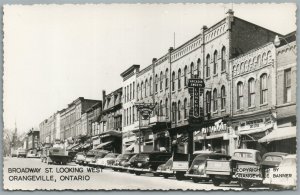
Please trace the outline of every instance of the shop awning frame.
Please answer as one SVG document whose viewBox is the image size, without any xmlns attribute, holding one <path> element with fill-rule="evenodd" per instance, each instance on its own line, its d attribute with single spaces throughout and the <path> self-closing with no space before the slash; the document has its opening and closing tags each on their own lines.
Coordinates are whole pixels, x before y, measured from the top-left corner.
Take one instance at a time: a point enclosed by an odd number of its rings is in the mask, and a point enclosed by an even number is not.
<svg viewBox="0 0 300 195">
<path fill-rule="evenodd" d="M 274 130 L 264 137 L 258 140 L 259 143 L 261 143 L 275 141 L 282 140 L 296 137 L 296 126 L 292 126 L 290 127 L 286 127 L 274 129 Z"/>
</svg>

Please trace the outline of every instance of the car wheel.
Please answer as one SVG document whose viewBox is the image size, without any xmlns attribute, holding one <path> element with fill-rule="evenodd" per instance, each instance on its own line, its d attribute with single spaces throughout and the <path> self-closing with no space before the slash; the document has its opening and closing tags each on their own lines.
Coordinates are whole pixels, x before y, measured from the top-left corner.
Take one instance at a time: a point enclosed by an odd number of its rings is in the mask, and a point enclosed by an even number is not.
<svg viewBox="0 0 300 195">
<path fill-rule="evenodd" d="M 153 173 L 154 176 L 157 177 L 160 175 L 157 173 Z"/>
<path fill-rule="evenodd" d="M 183 180 L 184 178 L 184 172 L 176 172 L 175 176 L 177 180 Z"/>
<path fill-rule="evenodd" d="M 218 179 L 213 178 L 212 181 L 214 186 L 219 186 L 221 183 L 222 182 Z"/>
<path fill-rule="evenodd" d="M 230 184 L 231 180 L 225 180 L 224 184 L 225 183 L 226 184 Z"/>
<path fill-rule="evenodd" d="M 192 181 L 195 183 L 199 183 L 201 181 L 197 178 L 192 178 Z"/>
<path fill-rule="evenodd" d="M 252 183 L 247 181 L 241 181 L 241 185 L 243 189 L 249 189 L 251 187 Z"/>
<path fill-rule="evenodd" d="M 169 176 L 166 174 L 162 176 L 166 179 L 168 179 Z"/>
<path fill-rule="evenodd" d="M 135 176 L 136 175 L 138 176 L 142 174 L 138 172 L 135 172 Z"/>
</svg>

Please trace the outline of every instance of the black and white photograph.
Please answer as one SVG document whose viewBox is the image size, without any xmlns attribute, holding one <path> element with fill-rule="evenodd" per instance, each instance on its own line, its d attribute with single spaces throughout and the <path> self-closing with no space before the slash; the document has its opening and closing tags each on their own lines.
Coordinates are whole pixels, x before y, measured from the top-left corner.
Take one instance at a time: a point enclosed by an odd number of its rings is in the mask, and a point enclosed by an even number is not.
<svg viewBox="0 0 300 195">
<path fill-rule="evenodd" d="M 57 190 L 121 190 L 222 191 L 265 191 L 282 190 L 293 191 L 297 189 L 297 157 L 296 120 L 297 84 L 296 3 L 183 3 L 137 4 L 113 3 L 109 4 L 39 4 L 25 5 L 19 4 L 3 6 L 3 126 L 2 150 L 3 157 L 3 189 L 12 191 Z"/>
</svg>

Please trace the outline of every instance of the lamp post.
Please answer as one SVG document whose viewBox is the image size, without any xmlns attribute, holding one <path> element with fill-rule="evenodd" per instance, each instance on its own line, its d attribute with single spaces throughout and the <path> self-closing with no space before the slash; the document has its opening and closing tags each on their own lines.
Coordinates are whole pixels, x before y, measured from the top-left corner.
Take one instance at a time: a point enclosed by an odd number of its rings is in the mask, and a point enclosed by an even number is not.
<svg viewBox="0 0 300 195">
<path fill-rule="evenodd" d="M 137 109 L 137 110 L 139 113 L 139 136 L 138 140 L 139 148 L 139 154 L 141 151 L 141 122 L 142 118 L 141 118 L 142 116 L 144 121 L 145 120 L 149 119 L 150 116 L 152 112 L 156 105 L 156 104 L 151 103 L 147 103 L 141 102 L 143 103 L 135 103 L 134 105 Z"/>
<path fill-rule="evenodd" d="M 279 45 L 280 47 L 281 40 L 284 40 L 287 44 L 287 45 L 291 47 L 291 46 L 287 40 L 283 37 L 278 37 L 280 36 L 276 35 L 274 41 L 274 45 L 278 47 Z M 294 50 L 292 50 L 294 54 L 296 54 Z"/>
</svg>

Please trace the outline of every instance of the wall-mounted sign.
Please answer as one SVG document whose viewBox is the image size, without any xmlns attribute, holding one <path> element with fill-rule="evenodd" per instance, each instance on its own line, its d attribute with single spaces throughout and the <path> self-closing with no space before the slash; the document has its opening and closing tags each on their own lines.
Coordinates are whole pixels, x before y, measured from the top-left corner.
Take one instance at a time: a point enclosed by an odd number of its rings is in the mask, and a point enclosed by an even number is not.
<svg viewBox="0 0 300 195">
<path fill-rule="evenodd" d="M 229 127 L 225 124 L 224 124 L 222 120 L 220 120 L 216 122 L 215 123 L 213 126 L 205 127 L 201 129 L 202 134 L 215 134 L 219 133 L 228 132 Z"/>
<path fill-rule="evenodd" d="M 190 111 L 190 122 L 193 123 L 198 123 L 202 122 L 203 112 L 203 110 L 201 106 L 200 105 L 200 96 L 203 94 L 204 90 L 205 84 L 203 79 L 196 78 L 194 79 L 189 79 L 188 81 L 188 85 L 189 89 L 188 90 L 190 94 L 192 103 L 191 106 L 192 104 Z"/>
</svg>

